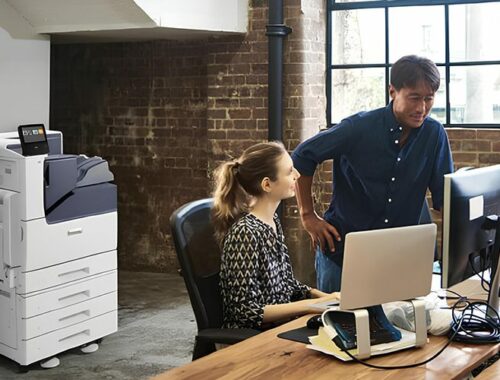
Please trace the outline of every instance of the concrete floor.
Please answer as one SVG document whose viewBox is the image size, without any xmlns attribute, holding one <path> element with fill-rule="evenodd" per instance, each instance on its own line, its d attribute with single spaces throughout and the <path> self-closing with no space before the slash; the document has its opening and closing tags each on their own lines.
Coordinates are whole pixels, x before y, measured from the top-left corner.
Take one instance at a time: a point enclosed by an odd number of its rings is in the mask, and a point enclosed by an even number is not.
<svg viewBox="0 0 500 380">
<path fill-rule="evenodd" d="M 76 349 L 57 355 L 62 363 L 55 369 L 42 369 L 37 365 L 27 373 L 18 373 L 16 363 L 0 355 L 0 380 L 41 379 L 54 380 L 91 379 L 145 379 L 191 361 L 196 324 L 183 279 L 177 274 L 141 273 L 119 271 L 119 321 L 118 332 L 104 338 L 97 352 L 85 355 Z"/>
</svg>

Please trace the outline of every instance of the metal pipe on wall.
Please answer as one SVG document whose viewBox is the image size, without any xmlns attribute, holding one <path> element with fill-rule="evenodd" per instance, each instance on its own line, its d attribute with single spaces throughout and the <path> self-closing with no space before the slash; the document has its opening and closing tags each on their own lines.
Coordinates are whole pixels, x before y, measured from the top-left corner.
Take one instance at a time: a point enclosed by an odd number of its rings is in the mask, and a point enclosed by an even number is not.
<svg viewBox="0 0 500 380">
<path fill-rule="evenodd" d="M 282 123 L 283 105 L 283 40 L 293 29 L 283 24 L 283 0 L 269 0 L 269 15 L 268 24 L 266 27 L 266 34 L 268 37 L 268 54 L 269 58 L 268 65 L 268 141 L 278 140 L 283 141 L 283 127 Z"/>
</svg>

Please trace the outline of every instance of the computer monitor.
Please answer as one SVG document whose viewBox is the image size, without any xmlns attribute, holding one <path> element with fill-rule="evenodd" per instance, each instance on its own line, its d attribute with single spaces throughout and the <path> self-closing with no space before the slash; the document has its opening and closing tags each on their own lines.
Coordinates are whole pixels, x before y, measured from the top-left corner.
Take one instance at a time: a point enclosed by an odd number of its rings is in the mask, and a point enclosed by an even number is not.
<svg viewBox="0 0 500 380">
<path fill-rule="evenodd" d="M 500 201 L 500 165 L 473 169 L 465 169 L 444 176 L 444 186 L 442 261 L 442 288 L 448 288 L 467 279 L 475 274 L 491 268 L 491 282 L 488 303 L 498 311 L 498 284 L 492 284 L 497 271 L 500 237 L 499 229 Z"/>
</svg>

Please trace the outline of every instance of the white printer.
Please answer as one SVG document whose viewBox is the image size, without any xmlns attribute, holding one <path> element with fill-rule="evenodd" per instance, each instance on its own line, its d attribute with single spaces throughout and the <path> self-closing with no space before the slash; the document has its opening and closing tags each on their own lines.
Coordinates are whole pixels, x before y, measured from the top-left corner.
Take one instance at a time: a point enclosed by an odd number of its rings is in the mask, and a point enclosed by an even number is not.
<svg viewBox="0 0 500 380">
<path fill-rule="evenodd" d="M 0 133 L 0 353 L 23 366 L 49 358 L 63 351 L 93 342 L 117 330 L 117 192 L 107 162 L 101 158 L 62 154 L 62 133 L 55 131 L 46 131 L 49 153 L 23 156 L 18 132 Z"/>
</svg>

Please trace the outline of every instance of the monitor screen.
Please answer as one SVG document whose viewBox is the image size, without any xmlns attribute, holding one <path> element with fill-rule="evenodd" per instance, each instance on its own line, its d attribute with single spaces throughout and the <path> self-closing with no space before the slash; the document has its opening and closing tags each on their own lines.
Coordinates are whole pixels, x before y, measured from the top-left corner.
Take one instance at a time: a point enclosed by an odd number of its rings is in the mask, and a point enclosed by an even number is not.
<svg viewBox="0 0 500 380">
<path fill-rule="evenodd" d="M 500 165 L 459 171 L 445 176 L 443 215 L 442 288 L 448 288 L 490 267 L 493 253 L 493 246 L 495 242 L 495 229 L 486 228 L 486 221 L 488 216 L 500 215 Z"/>
</svg>

